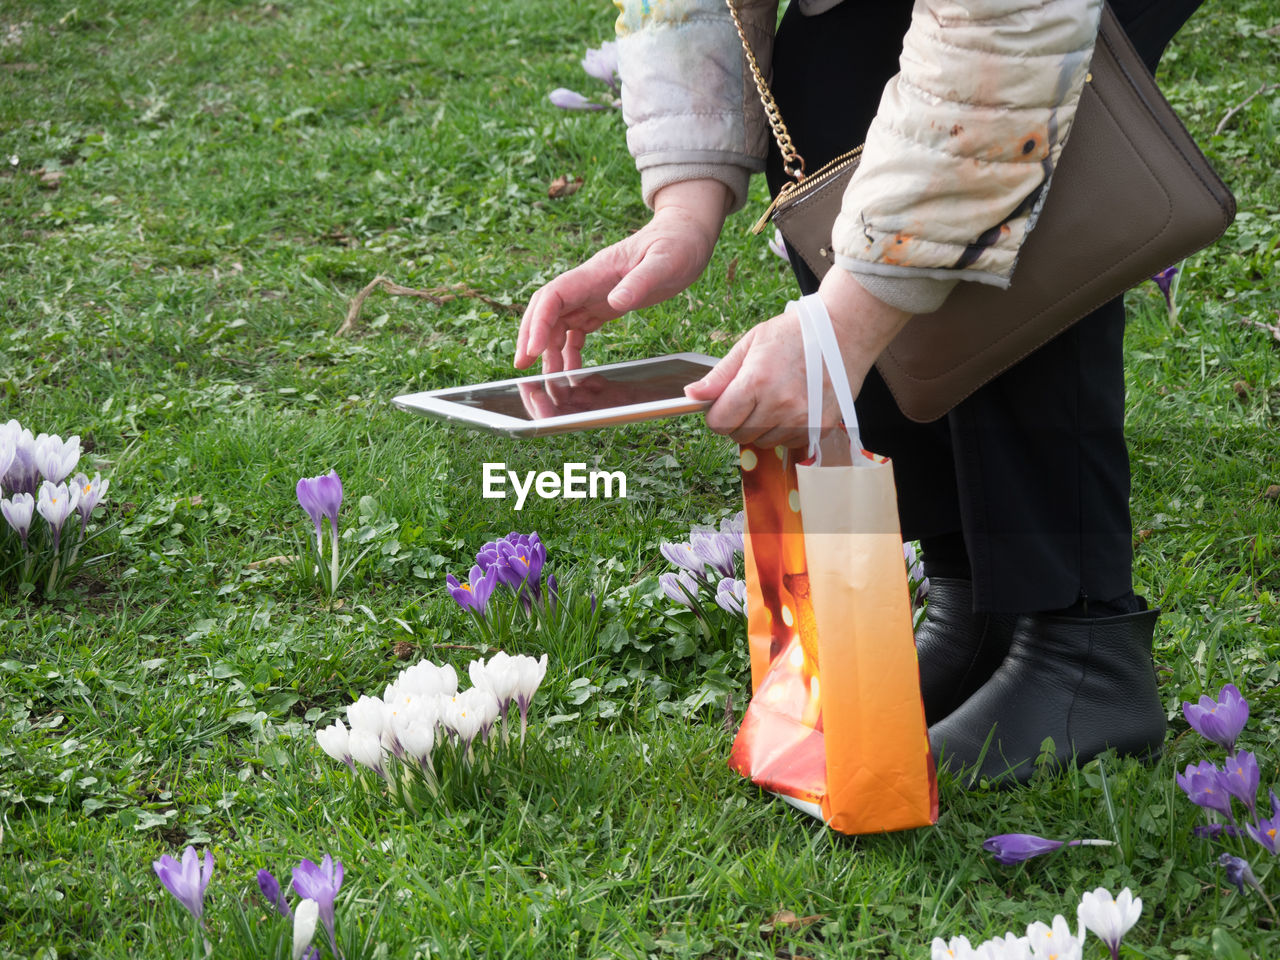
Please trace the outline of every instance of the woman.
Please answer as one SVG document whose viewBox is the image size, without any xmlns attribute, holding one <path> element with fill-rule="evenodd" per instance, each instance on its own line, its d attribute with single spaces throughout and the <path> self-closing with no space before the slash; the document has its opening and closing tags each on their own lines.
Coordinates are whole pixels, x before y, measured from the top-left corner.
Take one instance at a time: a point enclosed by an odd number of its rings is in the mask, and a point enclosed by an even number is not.
<svg viewBox="0 0 1280 960">
<path fill-rule="evenodd" d="M 1156 613 L 1132 592 L 1128 461 L 1123 432 L 1122 301 L 1109 303 L 975 393 L 939 422 L 918 425 L 901 416 L 872 364 L 910 316 L 937 309 L 957 282 L 1007 284 L 1071 126 L 1096 37 L 1102 0 L 922 0 L 899 2 L 796 0 L 774 35 L 775 2 L 733 0 L 794 141 L 811 171 L 864 139 L 867 143 L 832 233 L 835 264 L 820 283 L 796 257 L 792 262 L 803 292 L 818 291 L 833 320 L 857 403 L 864 444 L 894 459 L 903 536 L 921 540 L 931 588 L 928 618 L 917 634 L 922 690 L 936 756 L 985 776 L 1027 778 L 1047 736 L 1059 761 L 1085 760 L 1109 748 L 1140 755 L 1159 751 L 1166 728 L 1150 655 Z M 725 0 L 620 1 L 619 44 L 628 139 L 653 216 L 647 225 L 536 291 L 522 321 L 515 364 L 525 368 L 540 354 L 547 372 L 579 366 L 584 335 L 624 312 L 657 303 L 686 289 L 703 271 L 727 214 L 744 205 L 749 174 L 765 166 L 775 194 L 785 179 Z M 786 312 L 755 325 L 689 395 L 712 402 L 707 424 L 743 444 L 804 446 L 804 372 L 797 316 Z M 1117 0 L 1114 10 L 1150 68 L 1200 0 Z"/>
</svg>

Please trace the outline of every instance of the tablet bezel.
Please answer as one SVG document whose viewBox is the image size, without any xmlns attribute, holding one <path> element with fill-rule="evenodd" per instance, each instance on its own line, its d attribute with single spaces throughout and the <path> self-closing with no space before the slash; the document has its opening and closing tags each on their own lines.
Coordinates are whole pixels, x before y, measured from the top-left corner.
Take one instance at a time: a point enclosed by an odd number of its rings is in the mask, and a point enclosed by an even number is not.
<svg viewBox="0 0 1280 960">
<path fill-rule="evenodd" d="M 680 360 L 706 365 L 708 372 L 721 359 L 705 354 L 685 352 L 616 363 L 582 367 L 577 370 L 527 376 L 401 395 L 393 398 L 391 403 L 403 410 L 435 419 L 458 423 L 490 432 L 516 437 L 532 437 L 597 428 L 704 411 L 711 403 L 681 397 L 569 414 L 537 420 L 525 420 L 454 402 L 448 398 L 481 389 L 504 387 L 520 383 L 536 383 L 574 373 L 588 374 L 663 361 Z"/>
</svg>

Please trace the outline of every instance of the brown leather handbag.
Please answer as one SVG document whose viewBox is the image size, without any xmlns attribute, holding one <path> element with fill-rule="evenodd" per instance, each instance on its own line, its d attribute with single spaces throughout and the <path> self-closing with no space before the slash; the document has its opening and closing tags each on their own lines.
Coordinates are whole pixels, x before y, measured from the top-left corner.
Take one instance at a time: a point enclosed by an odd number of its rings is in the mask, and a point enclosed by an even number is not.
<svg viewBox="0 0 1280 960">
<path fill-rule="evenodd" d="M 1168 104 L 1108 5 L 1103 11 L 1098 40 L 1072 129 L 1062 152 L 1036 226 L 1024 241 L 1010 288 L 1002 289 L 976 282 L 960 283 L 937 312 L 912 318 L 876 362 L 904 415 L 921 423 L 941 417 L 970 394 L 1107 301 L 1220 238 L 1235 216 L 1235 201 Z M 832 264 L 831 235 L 844 191 L 858 164 L 861 146 L 806 176 L 744 33 L 733 0 L 727 0 L 787 170 L 797 182 L 786 184 L 754 229 L 758 233 L 771 218 L 789 245 L 820 278 Z"/>
</svg>

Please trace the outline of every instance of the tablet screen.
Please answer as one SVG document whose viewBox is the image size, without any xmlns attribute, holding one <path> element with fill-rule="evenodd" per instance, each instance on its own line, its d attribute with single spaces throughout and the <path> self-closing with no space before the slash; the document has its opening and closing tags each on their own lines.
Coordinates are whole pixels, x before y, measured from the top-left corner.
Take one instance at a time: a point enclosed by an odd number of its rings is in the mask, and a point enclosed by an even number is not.
<svg viewBox="0 0 1280 960">
<path fill-rule="evenodd" d="M 541 379 L 496 385 L 483 385 L 442 394 L 441 399 L 513 418 L 530 421 L 665 400 L 683 399 L 685 386 L 702 378 L 710 370 L 707 365 L 676 358 L 662 358 L 606 370 L 592 369 L 571 371 Z"/>
</svg>

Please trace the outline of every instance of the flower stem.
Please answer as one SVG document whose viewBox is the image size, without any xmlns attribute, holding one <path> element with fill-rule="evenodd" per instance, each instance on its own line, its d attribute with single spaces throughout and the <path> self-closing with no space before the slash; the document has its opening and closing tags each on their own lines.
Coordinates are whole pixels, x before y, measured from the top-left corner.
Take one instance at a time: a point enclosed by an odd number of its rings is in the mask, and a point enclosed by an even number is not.
<svg viewBox="0 0 1280 960">
<path fill-rule="evenodd" d="M 337 589 L 339 580 L 339 549 L 338 538 L 335 530 L 331 527 L 332 541 L 332 545 L 330 569 L 330 596 L 334 595 Z"/>
<path fill-rule="evenodd" d="M 52 566 L 51 566 L 46 588 L 46 592 L 51 594 L 55 590 L 59 568 L 60 557 L 55 554 Z"/>
</svg>

